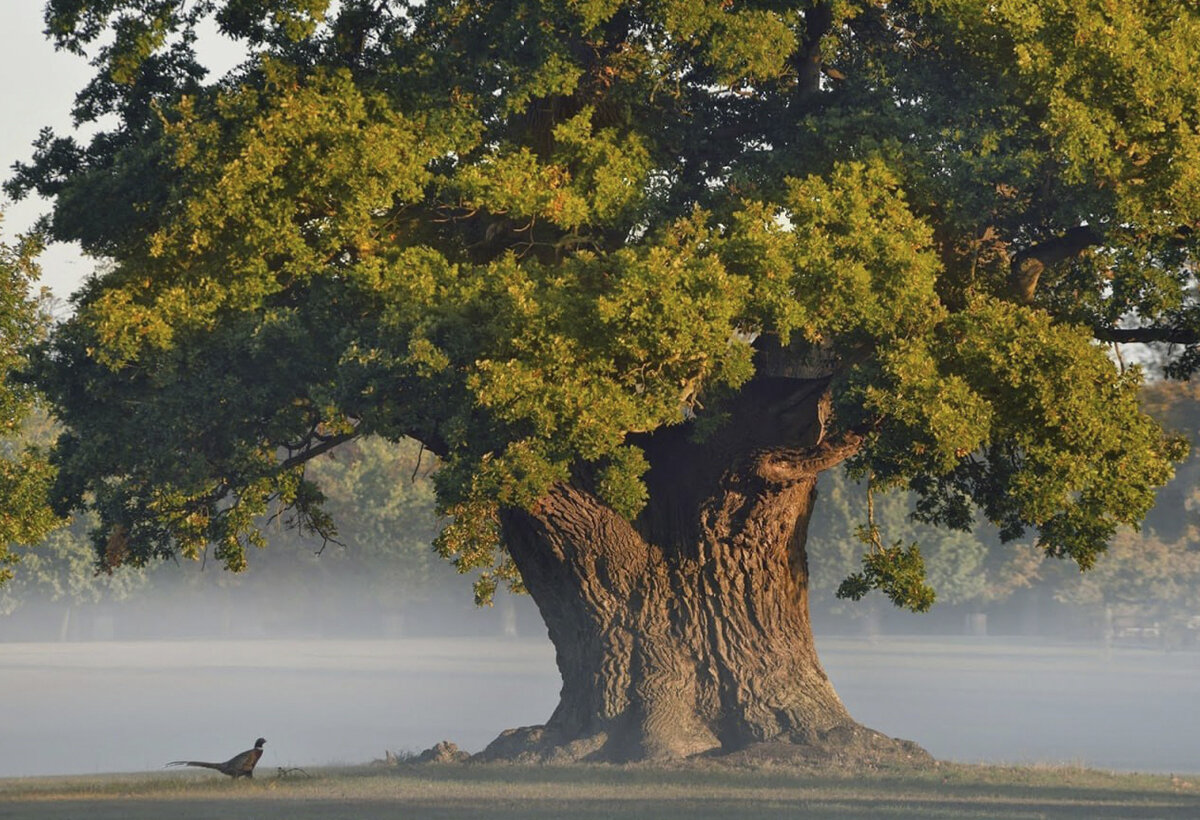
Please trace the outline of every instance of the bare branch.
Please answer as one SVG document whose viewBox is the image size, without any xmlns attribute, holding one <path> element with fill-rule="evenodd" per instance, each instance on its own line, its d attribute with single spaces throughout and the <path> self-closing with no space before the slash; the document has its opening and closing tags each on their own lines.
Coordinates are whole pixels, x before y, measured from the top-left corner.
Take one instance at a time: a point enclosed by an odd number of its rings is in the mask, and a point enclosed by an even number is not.
<svg viewBox="0 0 1200 820">
<path fill-rule="evenodd" d="M 425 448 L 424 442 L 419 442 L 419 449 L 415 467 L 410 479 L 410 483 L 415 482 L 417 476 L 421 466 L 422 458 Z"/>
<path fill-rule="evenodd" d="M 346 549 L 346 544 L 321 530 L 317 529 L 314 533 L 322 538 L 322 543 L 321 547 L 314 551 L 314 556 L 318 557 L 322 556 L 326 548 L 331 543 Z"/>
</svg>

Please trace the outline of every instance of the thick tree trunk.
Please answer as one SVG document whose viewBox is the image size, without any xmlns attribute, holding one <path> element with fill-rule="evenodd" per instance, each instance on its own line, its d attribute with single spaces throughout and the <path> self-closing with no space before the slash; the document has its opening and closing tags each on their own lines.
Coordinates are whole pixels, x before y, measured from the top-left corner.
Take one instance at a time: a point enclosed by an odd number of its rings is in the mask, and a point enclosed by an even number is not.
<svg viewBox="0 0 1200 820">
<path fill-rule="evenodd" d="M 533 511 L 510 511 L 503 520 L 507 546 L 546 622 L 563 681 L 560 704 L 545 725 L 506 732 L 483 752 L 485 758 L 618 761 L 681 758 L 706 753 L 744 753 L 765 743 L 809 757 L 846 759 L 925 758 L 919 747 L 862 728 L 851 719 L 821 667 L 813 641 L 808 612 L 805 539 L 819 471 L 852 453 L 857 441 L 822 442 L 824 383 L 760 379 L 741 401 L 739 423 L 698 444 L 685 426 L 660 431 L 640 442 L 651 460 L 649 506 L 636 522 L 627 522 L 598 500 L 582 483 L 555 486 Z"/>
</svg>

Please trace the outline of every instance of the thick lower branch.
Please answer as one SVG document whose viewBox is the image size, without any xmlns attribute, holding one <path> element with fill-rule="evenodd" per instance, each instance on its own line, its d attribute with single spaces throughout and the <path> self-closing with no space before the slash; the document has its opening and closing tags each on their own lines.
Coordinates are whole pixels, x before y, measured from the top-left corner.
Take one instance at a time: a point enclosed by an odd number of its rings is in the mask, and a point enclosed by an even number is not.
<svg viewBox="0 0 1200 820">
<path fill-rule="evenodd" d="M 1032 304 L 1040 278 L 1046 269 L 1065 261 L 1076 258 L 1086 250 L 1101 243 L 1103 237 L 1091 226 L 1077 226 L 1054 238 L 1037 244 L 1018 253 L 1012 260 L 1010 272 L 1010 286 L 1015 298 L 1022 304 Z"/>
<path fill-rule="evenodd" d="M 1093 334 L 1096 339 L 1101 341 L 1119 343 L 1162 343 L 1188 345 L 1200 343 L 1200 335 L 1195 328 L 1177 327 L 1140 327 L 1138 328 L 1099 328 L 1094 330 Z"/>
</svg>

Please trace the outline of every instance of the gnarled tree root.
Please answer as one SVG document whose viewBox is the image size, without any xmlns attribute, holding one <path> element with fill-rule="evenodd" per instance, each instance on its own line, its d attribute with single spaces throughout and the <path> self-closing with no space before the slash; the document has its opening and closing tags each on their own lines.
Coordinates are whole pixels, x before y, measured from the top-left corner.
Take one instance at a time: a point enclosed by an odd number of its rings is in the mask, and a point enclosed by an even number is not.
<svg viewBox="0 0 1200 820">
<path fill-rule="evenodd" d="M 848 723 L 810 737 L 782 736 L 749 744 L 735 750 L 712 749 L 692 756 L 671 758 L 638 757 L 627 748 L 614 748 L 607 734 L 602 732 L 588 737 L 565 739 L 543 726 L 522 727 L 505 731 L 472 759 L 476 761 L 551 764 L 566 764 L 582 762 L 631 762 L 648 761 L 678 763 L 701 762 L 740 767 L 786 766 L 808 768 L 845 768 L 859 770 L 926 767 L 936 762 L 927 751 L 912 741 L 894 738 L 854 723 Z"/>
</svg>

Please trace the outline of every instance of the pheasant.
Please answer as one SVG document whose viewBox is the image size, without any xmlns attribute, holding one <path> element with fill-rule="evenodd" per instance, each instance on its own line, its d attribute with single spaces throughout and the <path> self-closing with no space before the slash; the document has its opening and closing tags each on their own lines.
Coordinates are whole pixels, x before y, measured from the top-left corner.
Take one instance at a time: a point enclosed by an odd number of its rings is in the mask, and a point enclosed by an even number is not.
<svg viewBox="0 0 1200 820">
<path fill-rule="evenodd" d="M 235 779 L 241 777 L 252 778 L 254 769 L 263 753 L 263 746 L 267 740 L 260 737 L 255 743 L 254 748 L 243 752 L 222 763 L 195 761 L 173 761 L 164 765 L 169 766 L 187 766 L 214 769 Z"/>
</svg>

